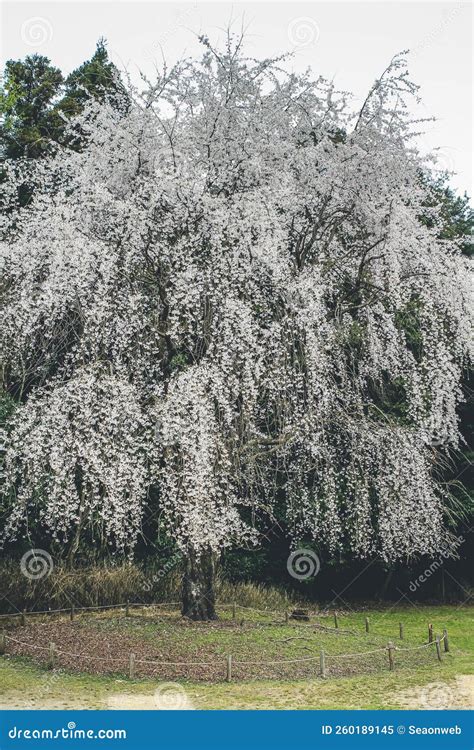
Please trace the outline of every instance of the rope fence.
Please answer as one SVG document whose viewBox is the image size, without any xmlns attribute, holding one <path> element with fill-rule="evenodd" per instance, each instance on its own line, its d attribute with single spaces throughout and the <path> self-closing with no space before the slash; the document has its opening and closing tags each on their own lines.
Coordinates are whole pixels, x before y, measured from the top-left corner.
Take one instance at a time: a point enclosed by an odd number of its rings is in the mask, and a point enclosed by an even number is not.
<svg viewBox="0 0 474 750">
<path fill-rule="evenodd" d="M 50 615 L 60 613 L 65 613 L 87 611 L 92 611 L 135 608 L 147 608 L 173 606 L 179 605 L 181 602 L 174 601 L 170 602 L 145 603 L 137 602 L 128 602 L 117 604 L 100 605 L 82 606 L 78 607 L 74 605 L 70 607 L 57 609 L 20 611 L 9 613 L 4 613 L 0 614 L 0 620 L 5 619 L 35 615 Z M 224 607 L 233 605 L 220 605 Z"/>
<path fill-rule="evenodd" d="M 225 677 L 227 682 L 232 681 L 232 667 L 271 667 L 284 668 L 288 665 L 308 665 L 319 660 L 319 672 L 313 676 L 327 677 L 327 662 L 371 656 L 375 654 L 386 655 L 388 660 L 388 668 L 392 671 L 395 667 L 395 653 L 411 652 L 435 647 L 438 661 L 442 661 L 441 647 L 442 643 L 446 653 L 450 650 L 447 630 L 443 629 L 443 636 L 433 635 L 433 627 L 431 622 L 428 626 L 428 642 L 412 647 L 395 646 L 392 640 L 378 648 L 350 653 L 330 654 L 321 648 L 317 655 L 286 659 L 252 660 L 235 659 L 228 653 L 224 661 L 163 661 L 156 659 L 137 659 L 133 652 L 117 657 L 79 653 L 59 649 L 51 641 L 47 647 L 16 638 L 5 631 L 0 632 L 0 655 L 6 655 L 9 642 L 26 650 L 31 649 L 49 654 L 47 660 L 49 668 L 55 668 L 58 657 L 63 656 L 77 661 L 83 659 L 94 662 L 104 661 L 120 665 L 123 671 L 128 673 L 129 678 L 134 680 L 136 667 L 140 665 L 145 665 L 156 669 L 160 667 L 177 668 L 185 667 L 212 668 Z M 146 606 L 141 603 L 127 603 L 118 605 L 102 605 L 95 607 L 80 607 L 76 611 L 87 611 L 123 608 L 128 613 L 130 608 L 147 606 L 156 607 L 165 607 L 180 604 L 177 602 L 164 602 Z M 274 611 L 256 609 L 233 603 L 220 605 L 222 607 L 232 607 L 234 619 L 237 607 L 265 614 L 275 614 Z M 44 614 L 70 612 L 73 620 L 74 608 L 29 612 L 28 616 L 34 614 Z M 347 632 L 336 628 L 329 628 L 322 626 L 324 631 L 337 632 Z M 404 639 L 403 627 L 400 622 L 399 638 Z M 24 626 L 26 613 L 22 612 L 15 615 L 21 617 Z M 368 619 L 366 619 L 365 633 L 369 632 Z M 299 625 L 312 623 L 298 623 Z"/>
<path fill-rule="evenodd" d="M 33 615 L 48 615 L 69 612 L 73 609 L 77 612 L 113 609 L 140 608 L 147 608 L 177 606 L 181 606 L 181 601 L 168 601 L 164 602 L 154 602 L 150 603 L 138 602 L 126 602 L 115 604 L 80 606 L 72 606 L 60 608 L 43 610 L 17 610 L 16 612 L 0 614 L 0 620 L 15 617 L 20 617 L 24 614 Z M 267 615 L 273 614 L 286 616 L 289 612 L 284 610 L 270 609 L 260 609 L 253 607 L 243 605 L 236 602 L 228 603 L 220 603 L 216 606 L 221 609 L 228 608 L 245 610 Z M 354 632 L 352 631 L 345 631 L 341 629 L 341 632 Z M 326 628 L 329 629 L 337 629 L 337 624 L 335 628 Z M 300 625 L 305 623 L 298 622 Z"/>
</svg>

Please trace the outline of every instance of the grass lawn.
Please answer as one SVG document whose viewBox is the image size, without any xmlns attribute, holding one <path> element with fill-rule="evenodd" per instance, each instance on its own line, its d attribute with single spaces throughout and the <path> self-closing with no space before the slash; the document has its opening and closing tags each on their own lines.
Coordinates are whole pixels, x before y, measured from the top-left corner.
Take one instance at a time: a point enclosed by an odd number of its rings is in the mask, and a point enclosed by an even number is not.
<svg viewBox="0 0 474 750">
<path fill-rule="evenodd" d="M 252 709 L 383 708 L 426 707 L 432 696 L 443 705 L 469 705 L 469 696 L 458 703 L 459 680 L 473 674 L 472 606 L 445 605 L 382 609 L 371 608 L 339 615 L 339 633 L 324 630 L 333 626 L 332 615 L 322 613 L 313 619 L 323 628 L 285 622 L 275 616 L 262 616 L 246 610 L 244 625 L 230 622 L 230 611 L 222 611 L 222 623 L 214 627 L 198 624 L 184 624 L 172 615 L 150 616 L 149 612 L 135 612 L 129 619 L 113 613 L 77 618 L 72 632 L 65 618 L 54 623 L 46 620 L 9 631 L 15 637 L 28 639 L 55 627 L 55 643 L 67 628 L 68 637 L 79 637 L 81 644 L 94 637 L 97 648 L 115 638 L 134 648 L 172 660 L 179 654 L 183 661 L 206 658 L 221 665 L 217 679 L 212 682 L 200 673 L 190 676 L 175 673 L 131 680 L 121 671 L 104 675 L 72 671 L 81 667 L 80 663 L 52 671 L 24 656 L 0 656 L 0 706 L 32 708 L 120 708 L 193 707 L 197 709 Z M 386 652 L 351 658 L 338 658 L 343 654 L 375 650 L 389 641 L 402 648 L 412 648 L 426 641 L 429 621 L 437 634 L 448 628 L 450 648 L 439 664 L 434 648 L 394 652 L 395 670 L 389 672 Z M 328 678 L 319 677 L 319 659 L 285 666 L 241 668 L 236 664 L 231 683 L 223 681 L 226 654 L 231 652 L 235 660 L 289 660 L 317 656 L 321 647 L 327 655 Z M 364 622 L 366 615 L 370 621 L 370 633 L 365 635 Z M 404 640 L 399 639 L 399 622 L 404 625 Z M 169 694 L 171 703 L 163 703 L 160 696 Z M 173 704 L 173 690 L 179 699 Z"/>
</svg>

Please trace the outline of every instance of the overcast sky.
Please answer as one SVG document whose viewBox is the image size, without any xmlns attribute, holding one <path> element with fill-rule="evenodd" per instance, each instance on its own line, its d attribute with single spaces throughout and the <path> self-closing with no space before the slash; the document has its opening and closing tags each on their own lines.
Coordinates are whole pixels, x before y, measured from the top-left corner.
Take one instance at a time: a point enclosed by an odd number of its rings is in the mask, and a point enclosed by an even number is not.
<svg viewBox="0 0 474 750">
<path fill-rule="evenodd" d="M 98 38 L 103 36 L 107 39 L 110 56 L 119 67 L 150 70 L 154 59 L 161 59 L 160 47 L 171 62 L 182 55 L 199 52 L 196 33 L 205 32 L 214 42 L 223 37 L 223 30 L 231 20 L 237 32 L 244 21 L 247 31 L 246 49 L 251 56 L 264 57 L 294 50 L 294 58 L 286 63 L 289 68 L 302 71 L 309 66 L 318 74 L 335 80 L 337 87 L 352 91 L 361 102 L 374 79 L 384 68 L 395 53 L 407 48 L 412 50 L 410 65 L 411 77 L 420 85 L 423 104 L 422 115 L 438 117 L 437 122 L 428 124 L 423 143 L 426 150 L 438 147 L 441 165 L 458 173 L 451 180 L 460 192 L 467 190 L 472 196 L 472 10 L 469 2 L 342 2 L 320 3 L 274 2 L 194 3 L 111 0 L 104 2 L 50 2 L 18 0 L 2 4 L 2 62 L 36 52 L 46 55 L 66 73 L 91 56 Z"/>
</svg>

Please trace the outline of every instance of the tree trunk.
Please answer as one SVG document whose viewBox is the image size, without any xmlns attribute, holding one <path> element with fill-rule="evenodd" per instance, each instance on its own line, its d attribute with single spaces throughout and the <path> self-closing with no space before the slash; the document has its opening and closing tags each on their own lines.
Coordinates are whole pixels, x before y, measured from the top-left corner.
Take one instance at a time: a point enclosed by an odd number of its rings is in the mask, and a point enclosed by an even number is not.
<svg viewBox="0 0 474 750">
<path fill-rule="evenodd" d="M 215 593 L 214 589 L 215 579 L 215 558 L 211 551 L 202 552 L 198 555 L 194 550 L 189 550 L 186 557 L 182 588 L 182 615 L 193 620 L 205 621 L 218 619 L 215 609 Z"/>
<path fill-rule="evenodd" d="M 393 574 L 393 570 L 389 570 L 386 576 L 383 584 L 378 595 L 378 598 L 381 602 L 385 597 L 389 588 Z"/>
<path fill-rule="evenodd" d="M 81 533 L 83 525 L 83 514 L 81 511 L 74 535 L 67 557 L 67 565 L 70 569 L 74 569 L 74 564 L 75 556 L 79 548 Z"/>
</svg>

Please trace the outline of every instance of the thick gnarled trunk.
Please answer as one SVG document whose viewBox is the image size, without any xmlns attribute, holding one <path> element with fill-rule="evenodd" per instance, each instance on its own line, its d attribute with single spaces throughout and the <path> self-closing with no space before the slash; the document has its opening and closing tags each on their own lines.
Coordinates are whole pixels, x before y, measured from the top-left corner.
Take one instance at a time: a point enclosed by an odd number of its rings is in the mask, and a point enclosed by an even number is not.
<svg viewBox="0 0 474 750">
<path fill-rule="evenodd" d="M 195 551 L 189 550 L 186 557 L 182 588 L 182 615 L 191 619 L 203 621 L 217 619 L 215 608 L 215 557 L 210 551 L 202 552 L 198 555 Z"/>
</svg>

